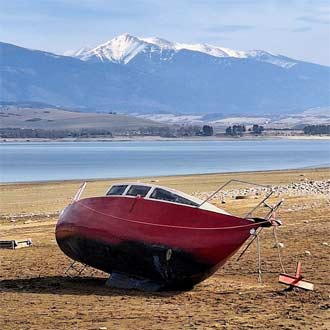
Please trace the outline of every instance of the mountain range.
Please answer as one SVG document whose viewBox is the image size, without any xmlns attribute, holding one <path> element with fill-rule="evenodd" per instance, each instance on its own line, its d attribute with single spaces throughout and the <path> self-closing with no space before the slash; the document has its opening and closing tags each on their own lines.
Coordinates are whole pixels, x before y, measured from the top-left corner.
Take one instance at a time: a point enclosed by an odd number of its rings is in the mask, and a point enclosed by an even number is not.
<svg viewBox="0 0 330 330">
<path fill-rule="evenodd" d="M 177 53 L 182 50 L 197 52 L 220 58 L 228 57 L 239 58 L 248 58 L 258 60 L 262 62 L 266 62 L 283 67 L 288 68 L 298 63 L 290 58 L 260 50 L 246 51 L 237 51 L 226 48 L 203 44 L 187 44 L 172 42 L 159 38 L 138 38 L 128 34 L 124 34 L 94 48 L 84 47 L 76 51 L 67 51 L 64 55 L 76 57 L 86 61 L 103 62 L 110 62 L 122 64 L 134 63 L 134 59 L 139 55 L 146 56 L 153 59 L 157 62 L 170 62 Z"/>
<path fill-rule="evenodd" d="M 143 113 L 200 113 L 243 114 L 295 113 L 314 107 L 325 107 L 330 105 L 330 67 L 301 61 L 261 50 L 245 51 L 236 51 L 226 48 L 203 44 L 187 44 L 172 42 L 158 38 L 139 38 L 125 33 L 95 48 L 85 48 L 62 55 L 24 48 L 6 43 L 0 43 L 0 101 L 34 101 L 91 111 L 109 111 Z"/>
</svg>

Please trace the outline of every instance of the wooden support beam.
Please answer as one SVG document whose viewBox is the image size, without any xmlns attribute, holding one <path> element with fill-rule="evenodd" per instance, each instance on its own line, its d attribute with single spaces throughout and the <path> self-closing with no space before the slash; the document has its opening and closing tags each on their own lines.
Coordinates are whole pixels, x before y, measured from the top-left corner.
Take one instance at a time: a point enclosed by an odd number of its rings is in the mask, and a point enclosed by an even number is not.
<svg viewBox="0 0 330 330">
<path fill-rule="evenodd" d="M 300 260 L 297 264 L 296 272 L 294 276 L 293 275 L 285 274 L 283 273 L 279 275 L 279 281 L 280 283 L 288 285 L 292 287 L 296 287 L 307 290 L 314 290 L 314 284 L 308 281 L 304 280 L 301 274 L 301 264 Z"/>
</svg>

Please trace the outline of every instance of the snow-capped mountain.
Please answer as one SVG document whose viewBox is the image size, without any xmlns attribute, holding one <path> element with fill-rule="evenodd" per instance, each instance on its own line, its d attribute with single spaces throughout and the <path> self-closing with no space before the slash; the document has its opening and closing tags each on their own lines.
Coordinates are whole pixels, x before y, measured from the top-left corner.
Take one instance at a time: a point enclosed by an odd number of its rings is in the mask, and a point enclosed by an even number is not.
<svg viewBox="0 0 330 330">
<path fill-rule="evenodd" d="M 232 50 L 228 48 L 221 47 L 205 44 L 192 44 L 173 42 L 163 39 L 155 37 L 147 38 L 141 38 L 127 34 L 122 34 L 105 43 L 94 48 L 86 47 L 80 49 L 75 52 L 66 52 L 65 55 L 79 58 L 85 61 L 92 61 L 111 62 L 123 64 L 127 64 L 138 55 L 142 53 L 155 56 L 157 54 L 160 61 L 170 61 L 176 53 L 182 50 L 186 50 L 203 53 L 214 57 L 221 58 L 231 57 L 234 58 L 249 58 L 287 68 L 291 67 L 298 62 L 284 56 L 270 53 L 262 50 L 240 51 Z"/>
<path fill-rule="evenodd" d="M 70 56 L 63 56 L 41 51 L 33 50 L 0 42 L 0 101 L 36 101 L 56 105 L 98 111 L 108 111 L 153 114 L 157 113 L 206 114 L 220 114 L 235 117 L 243 114 L 263 117 L 267 114 L 296 113 L 309 108 L 330 106 L 329 67 L 295 60 L 261 51 L 237 52 L 219 47 L 198 44 L 194 45 L 176 43 L 156 38 L 138 38 L 127 35 L 123 35 L 93 49 L 82 49 Z"/>
</svg>

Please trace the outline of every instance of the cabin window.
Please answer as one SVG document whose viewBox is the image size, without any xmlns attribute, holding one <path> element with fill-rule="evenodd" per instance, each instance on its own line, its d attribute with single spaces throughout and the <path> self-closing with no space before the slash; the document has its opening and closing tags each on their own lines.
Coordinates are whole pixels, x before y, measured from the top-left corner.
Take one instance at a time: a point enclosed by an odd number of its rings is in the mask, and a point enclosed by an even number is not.
<svg viewBox="0 0 330 330">
<path fill-rule="evenodd" d="M 110 188 L 110 189 L 107 193 L 107 195 L 122 195 L 127 187 L 129 185 L 115 185 Z"/>
<path fill-rule="evenodd" d="M 155 188 L 153 192 L 150 197 L 150 198 L 154 199 L 168 201 L 183 204 L 193 206 L 198 206 L 198 204 L 183 197 L 171 192 L 164 189 L 159 188 Z"/>
<path fill-rule="evenodd" d="M 132 185 L 129 189 L 126 195 L 131 196 L 138 196 L 145 197 L 149 191 L 150 191 L 151 187 L 139 185 Z"/>
</svg>

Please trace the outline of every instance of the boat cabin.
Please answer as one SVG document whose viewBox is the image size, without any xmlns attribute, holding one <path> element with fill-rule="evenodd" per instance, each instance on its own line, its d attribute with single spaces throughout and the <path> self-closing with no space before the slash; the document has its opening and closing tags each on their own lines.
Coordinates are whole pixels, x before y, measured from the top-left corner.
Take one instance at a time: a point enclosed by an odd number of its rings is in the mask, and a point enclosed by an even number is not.
<svg viewBox="0 0 330 330">
<path fill-rule="evenodd" d="M 141 183 L 119 183 L 110 187 L 106 194 L 108 196 L 136 197 L 138 196 L 144 198 L 152 200 L 156 200 L 161 202 L 172 203 L 183 205 L 190 207 L 194 207 L 211 211 L 224 214 L 228 214 L 227 212 L 219 208 L 212 204 L 208 203 L 203 203 L 203 201 L 197 198 L 174 189 L 166 188 L 161 186 L 149 184 Z"/>
</svg>

